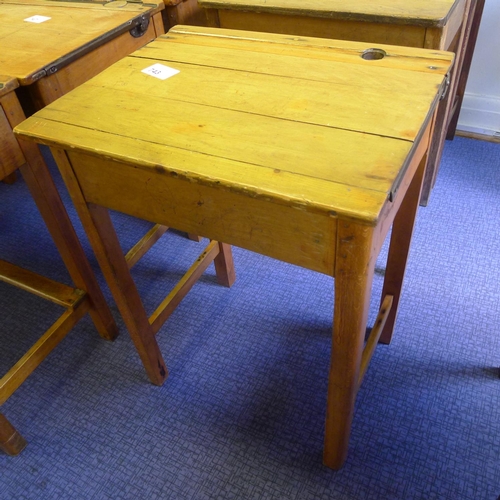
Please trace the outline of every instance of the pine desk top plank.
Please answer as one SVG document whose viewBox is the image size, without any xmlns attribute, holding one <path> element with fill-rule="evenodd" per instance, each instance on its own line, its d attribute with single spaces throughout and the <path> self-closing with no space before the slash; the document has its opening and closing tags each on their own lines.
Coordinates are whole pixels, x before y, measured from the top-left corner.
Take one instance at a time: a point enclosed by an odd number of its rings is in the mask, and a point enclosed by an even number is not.
<svg viewBox="0 0 500 500">
<path fill-rule="evenodd" d="M 158 345 L 106 210 L 113 209 L 157 223 L 232 244 L 335 277 L 334 316 L 325 434 L 324 463 L 333 468 L 341 467 L 346 457 L 356 394 L 378 339 L 388 343 L 393 331 L 436 107 L 454 54 L 420 49 L 379 46 L 381 59 L 368 61 L 362 57 L 372 44 L 221 29 L 178 26 L 26 120 L 15 129 L 23 138 L 51 146 L 103 271 L 133 337 L 139 331 L 145 340 L 143 351 Z M 364 343 L 375 262 L 392 225 L 391 242 L 378 321 L 366 349 Z M 143 362 L 152 382 L 162 380 L 163 360 L 152 350 L 149 362 Z M 162 81 L 141 71 L 159 63 L 179 72 Z"/>
</svg>

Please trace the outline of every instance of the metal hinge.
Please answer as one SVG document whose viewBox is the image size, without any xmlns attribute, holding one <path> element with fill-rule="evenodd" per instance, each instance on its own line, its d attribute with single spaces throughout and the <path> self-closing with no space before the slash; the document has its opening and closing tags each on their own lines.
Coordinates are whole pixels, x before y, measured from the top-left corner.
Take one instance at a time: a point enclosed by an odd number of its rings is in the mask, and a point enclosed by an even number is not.
<svg viewBox="0 0 500 500">
<path fill-rule="evenodd" d="M 440 92 L 439 99 L 440 101 L 444 100 L 447 94 L 450 84 L 450 78 L 449 74 L 446 74 L 445 79 L 442 84 L 440 88 Z"/>
<path fill-rule="evenodd" d="M 149 20 L 150 20 L 148 16 L 141 16 L 141 18 L 139 18 L 138 22 L 135 27 L 130 30 L 130 33 L 133 37 L 138 38 L 144 35 L 146 32 L 148 28 L 149 24 Z"/>
</svg>

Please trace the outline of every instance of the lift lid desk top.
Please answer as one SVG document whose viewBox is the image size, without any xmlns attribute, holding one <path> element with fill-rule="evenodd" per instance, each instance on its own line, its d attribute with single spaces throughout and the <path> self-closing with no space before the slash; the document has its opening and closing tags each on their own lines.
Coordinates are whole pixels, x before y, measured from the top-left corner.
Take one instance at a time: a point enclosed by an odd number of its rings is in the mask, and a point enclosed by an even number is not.
<svg viewBox="0 0 500 500">
<path fill-rule="evenodd" d="M 121 0 L 105 3 L 81 1 L 37 0 L 0 0 L 0 66 L 2 73 L 17 78 L 21 86 L 30 86 L 43 95 L 34 97 L 39 108 L 86 80 L 114 62 L 152 40 L 164 32 L 160 15 L 165 5 L 159 0 L 151 0 L 146 3 Z M 52 89 L 42 89 L 50 84 Z"/>
</svg>

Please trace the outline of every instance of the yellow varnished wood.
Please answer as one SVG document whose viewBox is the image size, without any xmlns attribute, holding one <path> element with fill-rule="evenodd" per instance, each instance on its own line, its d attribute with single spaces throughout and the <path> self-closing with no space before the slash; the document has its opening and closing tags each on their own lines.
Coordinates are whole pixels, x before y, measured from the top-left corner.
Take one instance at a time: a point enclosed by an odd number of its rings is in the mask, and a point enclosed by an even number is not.
<svg viewBox="0 0 500 500">
<path fill-rule="evenodd" d="M 177 62 L 180 55 L 167 59 L 164 63 L 180 70 L 179 77 L 172 80 L 168 87 L 169 96 L 158 95 L 153 82 L 144 79 L 140 72 L 149 62 L 141 59 L 124 63 L 123 78 L 120 83 L 125 93 L 135 85 L 140 85 L 140 89 L 131 91 L 136 95 L 141 94 L 141 101 L 163 99 L 169 107 L 186 106 L 195 122 L 198 116 L 203 124 L 203 111 L 194 111 L 195 105 L 212 106 L 228 110 L 227 120 L 231 120 L 231 113 L 235 111 L 269 117 L 287 121 L 361 132 L 392 138 L 414 140 L 421 124 L 420 118 L 428 109 L 425 104 L 442 82 L 442 75 L 436 72 L 410 72 L 406 70 L 389 70 L 386 66 L 367 63 L 358 65 L 351 64 L 348 77 L 344 70 L 348 62 L 338 63 L 326 61 L 322 64 L 315 60 L 313 66 L 305 60 L 298 75 L 286 70 L 297 62 L 297 58 L 275 55 L 265 57 L 265 68 L 258 65 L 259 55 L 249 54 L 246 60 L 246 69 L 237 70 L 225 69 L 225 51 L 214 51 L 212 61 L 205 59 L 201 62 L 197 56 L 202 50 L 181 51 L 188 62 Z M 396 96 L 397 89 L 410 84 L 414 85 L 415 93 L 411 96 Z M 383 72 L 387 77 L 385 88 L 374 93 L 373 88 Z M 188 83 L 197 77 L 204 92 L 196 92 Z M 93 83 L 100 90 L 107 85 L 104 79 L 98 79 Z M 273 125 L 261 125 L 256 117 L 256 127 L 267 129 Z M 263 88 L 267 89 L 276 88 L 275 92 L 262 92 Z M 240 95 L 244 95 L 248 98 L 242 103 Z M 351 99 L 355 93 L 358 99 Z"/>
<path fill-rule="evenodd" d="M 2 49 L 0 53 L 0 67 L 2 72 L 17 78 L 24 85 L 31 83 L 38 78 L 37 73 L 51 64 L 83 48 L 98 38 L 103 37 L 122 26 L 126 29 L 127 23 L 144 13 L 152 14 L 160 12 L 164 7 L 163 3 L 156 0 L 147 5 L 132 2 L 127 9 L 113 8 L 90 3 L 60 2 L 41 1 L 36 3 L 26 2 L 4 2 L 0 3 L 0 42 Z M 51 20 L 41 23 L 31 23 L 23 20 L 35 15 L 46 16 Z M 153 37 L 142 39 L 140 44 L 127 33 L 130 42 L 132 46 L 129 52 L 153 39 Z M 91 67 L 86 68 L 91 71 Z"/>
<path fill-rule="evenodd" d="M 157 333 L 158 331 L 182 300 L 208 267 L 214 260 L 220 252 L 219 243 L 216 241 L 211 241 L 197 259 L 153 313 L 149 318 L 150 323 L 154 332 Z"/>
<path fill-rule="evenodd" d="M 204 9 L 202 9 L 196 0 L 165 0 L 165 12 L 166 26 L 167 30 L 172 27 L 178 24 L 185 24 L 199 26 L 207 26 L 206 14 Z"/>
<path fill-rule="evenodd" d="M 4 403 L 18 388 L 82 317 L 88 311 L 102 337 L 111 340 L 117 336 L 117 326 L 107 305 L 76 235 L 48 170 L 37 146 L 14 138 L 12 128 L 26 118 L 15 91 L 20 84 L 17 78 L 0 76 L 0 179 L 12 181 L 16 169 L 20 170 L 74 282 L 78 288 L 69 287 L 4 261 L 0 261 L 0 280 L 44 298 L 64 307 L 65 311 L 7 373 L 0 378 L 0 404 Z M 27 443 L 2 414 L 0 417 L 0 448 L 9 454 L 18 454 Z M 0 17 L 2 13 L 4 5 L 0 3 Z M 1 56 L 5 56 L 2 45 Z"/>
<path fill-rule="evenodd" d="M 216 27 L 278 33 L 296 36 L 309 36 L 392 44 L 400 46 L 417 47 L 454 51 L 457 56 L 455 65 L 450 74 L 450 87 L 447 96 L 440 106 L 428 159 L 428 165 L 421 204 L 426 205 L 438 170 L 447 129 L 456 127 L 456 96 L 458 90 L 458 80 L 464 77 L 462 69 L 470 28 L 469 18 L 474 17 L 475 0 L 444 0 L 440 1 L 418 0 L 384 0 L 378 3 L 367 0 L 228 0 L 200 0 L 200 5 L 206 9 L 208 25 Z"/>
<path fill-rule="evenodd" d="M 117 334 L 117 327 L 100 289 L 65 209 L 56 187 L 39 149 L 36 145 L 19 139 L 19 145 L 26 161 L 20 168 L 23 177 L 69 272 L 76 286 L 89 293 L 92 298 L 91 316 L 101 336 L 110 340 L 115 338 Z M 14 91 L 0 97 L 0 103 L 7 115 L 12 128 L 26 118 Z"/>
<path fill-rule="evenodd" d="M 228 9 L 298 15 L 311 15 L 333 19 L 352 20 L 360 20 L 370 22 L 396 22 L 400 24 L 412 24 L 426 26 L 440 26 L 444 25 L 459 0 L 384 0 L 377 2 L 369 0 L 357 0 L 353 1 L 337 0 L 320 1 L 315 0 L 199 0 L 200 4 L 206 8 Z"/>
<path fill-rule="evenodd" d="M 12 127 L 7 113 L 10 111 L 7 104 L 1 105 L 4 101 L 8 102 L 10 93 L 14 91 L 19 85 L 17 79 L 9 76 L 0 75 L 0 181 L 4 181 L 8 182 L 12 179 L 12 175 L 19 167 L 23 165 L 25 161 L 22 153 L 12 131 Z"/>
<path fill-rule="evenodd" d="M 375 131 L 367 133 L 345 130 L 349 117 L 347 112 L 339 109 L 339 115 L 345 116 L 344 128 L 335 128 L 334 103 L 331 111 L 333 125 L 308 123 L 307 117 L 313 115 L 303 109 L 313 100 L 299 94 L 292 100 L 287 100 L 293 114 L 293 105 L 302 107 L 302 119 L 261 115 L 251 110 L 231 110 L 220 106 L 215 114 L 212 107 L 181 101 L 165 97 L 97 88 L 88 91 L 88 95 L 99 96 L 124 113 L 104 116 L 99 120 L 98 131 L 116 136 L 126 116 L 131 116 L 136 106 L 141 106 L 145 116 L 149 116 L 159 109 L 169 109 L 169 113 L 164 113 L 155 120 L 155 126 L 146 128 L 141 120 L 132 120 L 121 135 L 134 142 L 138 140 L 166 146 L 161 164 L 165 164 L 168 157 L 188 149 L 194 141 L 193 153 L 211 156 L 213 162 L 229 160 L 251 165 L 248 171 L 249 177 L 240 178 L 238 183 L 245 187 L 262 168 L 277 170 L 326 182 L 332 182 L 388 193 L 401 164 L 411 147 L 411 140 L 397 140 L 389 136 L 377 136 Z M 89 134 L 95 135 L 90 127 L 99 113 L 99 102 L 94 100 L 83 102 L 73 93 L 65 102 L 56 101 L 50 110 L 42 111 L 38 116 L 55 121 L 66 122 L 81 129 L 89 129 Z M 280 176 L 275 175 L 277 190 L 281 190 L 283 196 L 287 196 L 287 185 L 282 185 Z M 351 144 L 354 151 L 365 151 L 362 155 L 353 154 L 345 150 L 345 143 Z M 112 153 L 125 160 L 125 156 L 114 147 Z M 415 137 L 418 128 L 408 129 L 408 135 Z M 257 151 L 251 151 L 251 143 L 261 144 Z M 389 148 L 395 153 L 389 158 L 385 154 Z M 307 161 L 314 151 L 315 163 Z M 238 122 L 242 123 L 239 128 L 227 126 Z M 262 101 L 272 101 L 274 92 Z M 428 108 L 421 113 L 422 120 L 427 116 Z M 81 111 L 78 115 L 72 112 L 76 107 Z M 287 149 L 281 146 L 287 140 Z M 332 205 L 329 209 L 334 210 L 339 207 Z M 338 158 L 332 165 L 332 157 Z M 227 143 L 232 146 L 228 152 Z M 254 183 L 260 184 L 257 178 Z"/>
<path fill-rule="evenodd" d="M 209 26 L 217 26 L 243 30 L 254 30 L 262 32 L 269 32 L 287 34 L 291 33 L 302 36 L 313 36 L 346 40 L 383 43 L 404 46 L 424 47 L 427 27 L 411 25 L 382 23 L 368 23 L 362 20 L 333 19 L 329 17 L 312 16 L 303 14 L 290 15 L 271 11 L 246 11 L 221 8 L 221 10 L 207 9 L 207 22 Z"/>
<path fill-rule="evenodd" d="M 386 46 L 384 59 L 364 61 L 360 54 L 374 45 L 281 35 L 180 27 L 119 63 L 22 123 L 15 133 L 51 147 L 111 289 L 152 382 L 161 383 L 165 377 L 163 361 L 154 339 L 155 321 L 150 325 L 115 235 L 107 209 L 112 209 L 219 241 L 218 266 L 225 268 L 229 285 L 233 278 L 229 243 L 336 277 L 335 297 L 324 453 L 324 463 L 332 468 L 341 468 L 346 456 L 358 385 L 373 348 L 362 353 L 376 259 L 392 224 L 393 229 L 384 295 L 391 295 L 393 304 L 375 333 L 386 337 L 392 333 L 439 93 L 454 56 L 448 53 Z M 180 71 L 164 81 L 140 72 L 157 62 Z M 168 298 L 157 311 L 158 322 L 170 312 Z"/>
<path fill-rule="evenodd" d="M 13 456 L 18 454 L 24 449 L 27 444 L 25 440 L 6 418 L 3 414 L 0 413 L 0 450 L 9 455 Z"/>
<path fill-rule="evenodd" d="M 20 169 L 76 286 L 82 290 L 65 286 L 6 263 L 0 261 L 0 279 L 65 307 L 66 311 L 8 373 L 0 381 L 0 399 L 2 403 L 10 396 L 85 313 L 89 312 L 101 336 L 111 340 L 117 335 L 117 327 L 92 272 L 47 169 L 36 145 L 14 140 L 12 128 L 26 118 L 14 91 L 20 84 L 27 87 L 26 102 L 30 108 L 41 108 L 82 83 L 124 56 L 164 33 L 161 11 L 165 8 L 163 2 L 154 0 L 148 3 L 131 2 L 126 5 L 111 3 L 39 0 L 0 0 L 0 72 L 11 77 L 0 76 L 0 180 L 12 182 L 16 169 Z M 18 453 L 26 444 L 4 417 L 0 415 L 0 447 L 9 453 Z M 149 18 L 149 24 L 142 36 L 132 36 L 130 29 L 140 17 Z M 43 23 L 31 23 L 24 20 L 35 15 L 51 18 Z"/>
<path fill-rule="evenodd" d="M 350 40 L 343 40 L 313 37 L 303 37 L 280 34 L 273 32 L 263 33 L 244 30 L 220 29 L 207 27 L 202 30 L 196 27 L 186 26 L 177 26 L 165 35 L 133 55 L 140 58 L 142 54 L 147 55 L 150 48 L 162 43 L 166 40 L 170 43 L 208 47 L 215 46 L 219 50 L 236 48 L 239 52 L 248 56 L 248 52 L 263 52 L 267 54 L 279 54 L 302 57 L 308 59 L 365 64 L 357 58 L 366 49 L 372 47 L 380 47 L 386 51 L 390 57 L 378 60 L 377 64 L 384 67 L 407 69 L 414 71 L 431 71 L 428 66 L 432 63 L 445 69 L 449 66 L 449 55 L 441 54 L 437 51 L 423 51 L 415 47 L 399 47 L 391 45 L 386 45 L 381 42 L 362 43 Z M 246 61 L 232 61 L 233 68 L 242 68 Z M 184 50 L 176 46 L 175 52 Z M 209 57 L 209 49 L 205 48 Z M 175 58 L 175 53 L 169 56 Z"/>
<path fill-rule="evenodd" d="M 16 78 L 10 76 L 0 75 L 0 97 L 14 90 L 19 87 L 19 84 Z"/>
<path fill-rule="evenodd" d="M 81 298 L 86 293 L 81 290 L 76 289 L 47 278 L 38 274 L 22 268 L 0 259 L 0 280 L 41 297 L 64 307 L 73 307 Z"/>
<path fill-rule="evenodd" d="M 155 1 L 147 1 L 143 2 L 134 0 L 124 3 L 120 0 L 117 3 L 110 0 L 82 0 L 84 1 L 75 0 L 0 0 L 0 5 L 3 4 L 19 5 L 31 7 L 59 7 L 76 9 L 97 10 L 101 10 L 104 6 L 107 10 L 114 11 L 121 10 L 119 11 L 142 12 L 146 11 L 153 5 L 155 5 Z"/>
<path fill-rule="evenodd" d="M 70 154 L 73 167 L 88 201 L 155 222 L 165 223 L 169 221 L 170 226 L 246 248 L 288 262 L 331 275 L 334 255 L 329 243 L 335 239 L 336 213 L 324 212 L 321 216 L 309 210 L 307 203 L 296 207 L 291 214 L 290 205 L 281 200 L 280 204 L 265 194 L 248 196 L 243 189 L 235 192 L 228 189 L 221 190 L 217 185 L 208 186 L 153 170 L 147 174 L 148 182 L 144 171 L 82 155 Z M 99 171 L 100 182 L 96 185 L 95 180 Z M 116 196 L 117 189 L 124 196 Z M 162 200 L 161 205 L 152 201 Z M 256 186 L 259 179 L 253 179 Z M 232 229 L 228 235 L 227 228 Z"/>
<path fill-rule="evenodd" d="M 459 37 L 461 33 L 461 28 L 462 24 L 466 18 L 466 11 L 468 7 L 467 2 L 470 0 L 462 0 L 458 2 L 457 1 L 452 14 L 444 26 L 440 27 L 430 27 L 426 28 L 426 33 L 423 47 L 426 48 L 433 49 L 437 48 L 443 50 L 449 50 L 460 53 L 462 47 L 453 46 L 453 42 L 454 38 Z"/>
<path fill-rule="evenodd" d="M 236 277 L 235 269 L 231 247 L 229 244 L 222 242 L 218 242 L 219 252 L 214 261 L 214 267 L 215 267 L 217 283 L 226 287 L 230 287 L 234 284 Z"/>
<path fill-rule="evenodd" d="M 145 254 L 161 237 L 168 229 L 168 227 L 156 224 L 128 251 L 125 257 L 130 268 L 132 268 Z"/>
<path fill-rule="evenodd" d="M 54 135 L 60 137 L 58 144 L 68 148 L 70 144 L 78 143 L 82 150 L 95 153 L 95 157 L 105 152 L 111 138 L 120 153 L 120 157 L 127 157 L 134 163 L 134 167 L 127 170 L 127 175 L 117 176 L 124 165 L 106 162 L 102 173 L 103 177 L 112 178 L 121 185 L 121 189 L 134 189 L 136 194 L 129 200 L 140 207 L 141 202 L 133 201 L 148 196 L 147 191 L 152 185 L 137 181 L 144 175 L 140 170 L 145 170 L 149 176 L 152 171 L 157 178 L 167 182 L 169 172 L 172 178 L 188 176 L 195 183 L 217 188 L 221 184 L 210 175 L 210 169 L 213 165 L 213 157 L 181 150 L 167 150 L 165 146 L 146 141 L 137 140 L 133 143 L 127 138 L 97 132 L 91 134 L 89 130 L 48 120 L 39 121 L 29 119 L 23 125 L 23 133 L 29 134 L 41 143 L 54 146 Z M 387 198 L 387 194 L 381 191 L 365 190 L 346 185 L 268 168 L 262 168 L 221 158 L 216 161 L 219 175 L 225 179 L 225 190 L 244 194 L 251 187 L 256 193 L 254 198 L 264 198 L 288 205 L 314 212 L 328 213 L 332 204 L 338 199 L 342 199 L 344 204 L 340 213 L 347 217 L 354 216 L 369 220 L 376 220 L 379 208 Z M 98 204 L 106 199 L 111 203 L 122 203 L 115 197 L 104 196 L 106 182 L 92 180 L 93 173 L 89 171 L 87 188 L 89 197 Z M 81 173 L 82 179 L 86 176 L 85 169 L 97 170 L 105 163 L 96 158 L 88 161 L 85 168 Z M 161 160 L 167 163 L 168 168 L 160 165 Z M 246 184 L 240 185 L 241 178 L 246 179 Z M 288 193 L 288 198 L 282 193 L 285 188 Z M 162 189 L 161 184 L 154 189 Z"/>
<path fill-rule="evenodd" d="M 363 350 L 358 381 L 358 386 L 360 386 L 365 375 L 372 356 L 378 343 L 381 334 L 391 310 L 393 298 L 390 294 L 384 297 L 378 314 L 365 346 Z"/>
<path fill-rule="evenodd" d="M 136 164 L 153 170 L 153 175 L 159 175 L 155 165 L 162 165 L 169 172 L 209 185 L 213 182 L 214 161 L 221 182 L 236 191 L 254 187 L 258 195 L 300 207 L 304 210 L 358 215 L 373 223 L 416 136 L 429 111 L 429 100 L 433 101 L 451 58 L 448 53 L 435 54 L 436 66 L 430 63 L 433 56 L 427 52 L 411 49 L 414 59 L 396 55 L 380 61 L 365 61 L 359 56 L 368 45 L 342 42 L 336 50 L 324 50 L 331 45 L 329 40 L 292 41 L 282 36 L 268 36 L 272 43 L 265 43 L 266 35 L 236 38 L 235 31 L 217 35 L 209 28 L 194 36 L 193 44 L 178 41 L 177 35 L 188 37 L 186 28 L 179 29 L 117 64 L 113 70 L 104 72 L 87 85 L 84 93 L 75 92 L 44 110 L 26 124 L 26 129 L 50 145 L 50 134 L 61 128 L 68 128 L 63 136 L 78 137 L 78 149 L 88 153 L 101 153 L 125 162 L 132 156 L 137 158 Z M 140 70 L 159 60 L 181 72 L 164 82 L 143 74 Z M 100 186 L 88 197 L 97 203 L 103 200 L 105 189 Z M 102 114 L 100 103 L 104 101 L 118 112 Z M 415 91 L 404 95 L 396 89 L 410 85 Z M 393 80 L 374 91 L 374 82 Z M 245 58 L 240 57 L 239 46 L 246 52 Z M 259 149 L 252 151 L 251 145 L 259 143 Z M 405 60 L 402 70 L 398 59 Z M 144 114 L 133 115 L 140 108 Z"/>
<path fill-rule="evenodd" d="M 53 74 L 50 74 L 28 86 L 32 98 L 35 104 L 36 109 L 40 109 L 89 79 L 122 58 L 156 37 L 155 24 L 151 22 L 143 36 L 139 38 L 134 38 L 127 32 L 112 39 L 102 46 L 80 57 L 70 64 L 62 68 Z"/>
</svg>

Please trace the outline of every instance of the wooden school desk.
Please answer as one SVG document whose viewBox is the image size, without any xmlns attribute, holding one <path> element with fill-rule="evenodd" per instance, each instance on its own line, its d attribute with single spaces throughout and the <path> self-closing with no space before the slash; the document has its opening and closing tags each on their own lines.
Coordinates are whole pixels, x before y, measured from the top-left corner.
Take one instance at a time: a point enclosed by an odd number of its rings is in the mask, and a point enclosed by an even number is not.
<svg viewBox="0 0 500 500">
<path fill-rule="evenodd" d="M 161 16 L 163 2 L 153 0 L 147 4 L 118 1 L 107 4 L 42 0 L 0 0 L 0 70 L 11 77 L 1 77 L 0 142 L 0 179 L 12 182 L 19 167 L 23 175 L 69 271 L 76 289 L 52 282 L 1 260 L 0 278 L 59 304 L 66 308 L 66 312 L 0 381 L 0 404 L 4 403 L 88 309 L 102 337 L 112 339 L 117 335 L 116 326 L 82 250 L 40 152 L 33 144 L 17 144 L 11 129 L 25 118 L 25 113 L 41 108 L 88 79 L 117 60 L 152 40 L 164 31 Z M 0 414 L 0 448 L 11 454 L 18 453 L 26 443 L 4 416 Z"/>
<path fill-rule="evenodd" d="M 207 10 L 207 25 L 217 27 L 349 40 L 454 51 L 456 55 L 455 65 L 450 74 L 450 86 L 446 97 L 440 105 L 429 155 L 421 202 L 426 206 L 436 177 L 448 126 L 456 115 L 455 110 L 462 101 L 457 94 L 458 82 L 476 4 L 476 0 L 293 0 L 199 0 L 199 4 Z"/>
<path fill-rule="evenodd" d="M 4 260 L 0 260 L 0 280 L 16 286 L 59 305 L 64 308 L 64 312 L 40 338 L 0 380 L 0 406 L 5 402 L 81 318 L 85 313 L 89 312 L 101 336 L 110 340 L 116 336 L 117 328 L 81 246 L 47 168 L 36 145 L 24 142 L 22 150 L 13 133 L 12 128 L 26 118 L 15 93 L 18 83 L 14 78 L 0 76 L 0 180 L 7 178 L 19 168 L 42 215 L 74 283 L 75 287 L 66 286 L 17 266 Z M 9 454 L 15 455 L 23 449 L 26 442 L 10 423 L 4 415 L 0 414 L 0 449 Z M 15 239 L 15 234 L 3 234 L 2 238 L 9 237 Z M 37 314 L 36 311 L 26 311 L 26 314 Z M 9 210 L 8 206 L 2 209 Z M 37 235 L 32 240 L 36 241 Z"/>
<path fill-rule="evenodd" d="M 152 382 L 161 383 L 165 377 L 164 364 L 154 337 L 154 318 L 148 319 L 118 244 L 107 210 L 112 209 L 222 241 L 335 277 L 335 295 L 331 365 L 328 394 L 324 460 L 329 467 L 339 468 L 345 460 L 356 394 L 379 336 L 387 343 L 392 335 L 418 201 L 433 118 L 453 57 L 451 53 L 352 42 L 237 31 L 179 26 L 23 122 L 15 131 L 21 136 L 50 146 L 69 189 L 103 271 L 130 330 L 142 332 L 144 351 L 149 351 L 147 369 Z M 364 350 L 364 340 L 375 261 L 391 225 L 391 243 L 379 316 Z"/>
<path fill-rule="evenodd" d="M 0 0 L 0 64 L 1 72 L 17 78 L 22 88 L 18 93 L 28 111 L 41 108 L 98 73 L 121 58 L 149 42 L 164 32 L 161 11 L 165 8 L 162 1 L 128 3 L 124 0 L 105 3 L 50 0 Z"/>
</svg>

